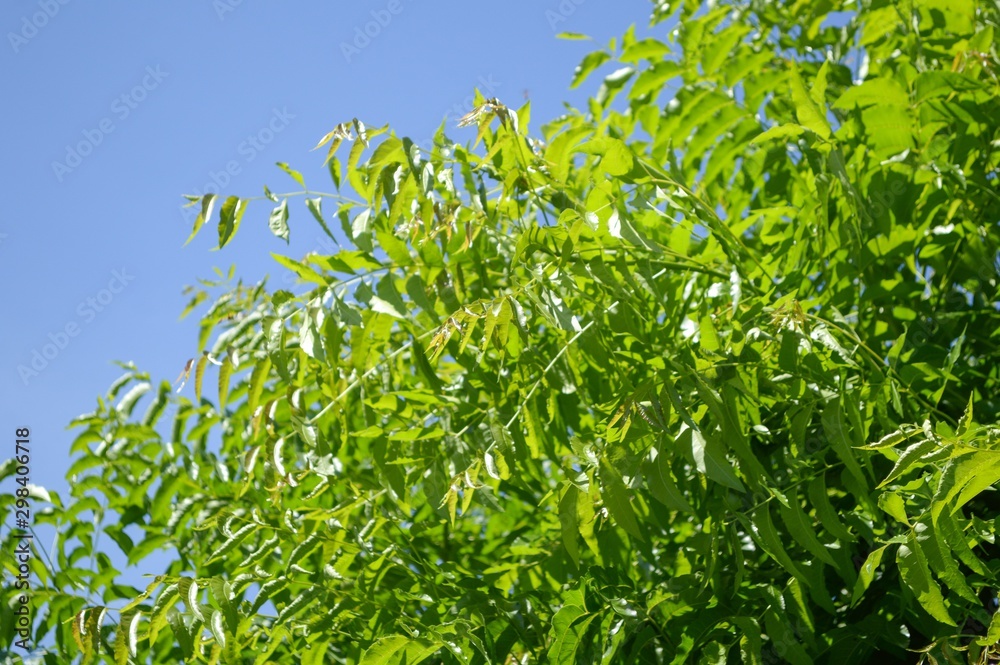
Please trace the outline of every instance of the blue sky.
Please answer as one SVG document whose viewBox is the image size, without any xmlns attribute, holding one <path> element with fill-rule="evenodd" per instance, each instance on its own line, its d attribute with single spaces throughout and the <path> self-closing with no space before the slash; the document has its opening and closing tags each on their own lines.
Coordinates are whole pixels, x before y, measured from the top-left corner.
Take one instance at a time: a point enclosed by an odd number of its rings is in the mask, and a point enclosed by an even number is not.
<svg viewBox="0 0 1000 665">
<path fill-rule="evenodd" d="M 309 151 L 333 125 L 357 117 L 372 127 L 385 124 L 419 142 L 429 139 L 446 115 L 454 119 L 468 110 L 475 86 L 515 108 L 530 97 L 534 129 L 562 111 L 565 100 L 579 107 L 594 88 L 568 89 L 574 67 L 595 43 L 555 39 L 559 31 L 586 33 L 602 45 L 635 22 L 642 37 L 652 5 L 646 0 L 512 0 L 504 3 L 404 0 L 281 3 L 258 0 L 176 0 L 170 3 L 64 0 L 8 0 L 0 6 L 0 84 L 4 90 L 2 136 L 7 201 L 0 222 L 0 278 L 6 291 L 0 388 L 9 455 L 13 454 L 14 428 L 29 427 L 32 432 L 32 481 L 63 493 L 73 432 L 64 428 L 72 418 L 89 410 L 121 371 L 112 360 L 132 361 L 155 380 L 173 380 L 196 350 L 197 316 L 178 321 L 186 300 L 181 288 L 232 264 L 246 283 L 270 274 L 278 286 L 282 270 L 269 258 L 272 251 L 297 257 L 321 247 L 321 232 L 298 200 L 291 202 L 291 247 L 271 235 L 266 224 L 270 205 L 252 204 L 233 243 L 215 253 L 214 223 L 185 248 L 193 219 L 181 209 L 183 193 L 202 193 L 214 182 L 225 195 L 259 196 L 265 183 L 277 192 L 299 189 L 274 163 L 289 162 L 318 190 L 330 188 L 322 151 Z M 449 136 L 470 140 L 452 121 Z"/>
</svg>

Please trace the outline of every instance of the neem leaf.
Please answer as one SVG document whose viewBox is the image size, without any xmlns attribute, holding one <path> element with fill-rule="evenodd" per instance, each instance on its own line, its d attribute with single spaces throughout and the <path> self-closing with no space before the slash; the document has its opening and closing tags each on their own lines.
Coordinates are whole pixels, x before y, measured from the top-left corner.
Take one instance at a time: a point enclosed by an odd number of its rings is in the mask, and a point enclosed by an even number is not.
<svg viewBox="0 0 1000 665">
<path fill-rule="evenodd" d="M 405 318 L 405 314 L 397 309 L 393 304 L 377 296 L 371 296 L 370 305 L 373 311 L 386 314 L 401 319 Z"/>
<path fill-rule="evenodd" d="M 214 638 L 221 647 L 225 648 L 226 644 L 226 634 L 223 617 L 221 610 L 215 610 L 212 614 L 210 621 L 210 628 Z"/>
<path fill-rule="evenodd" d="M 609 60 L 611 56 L 606 51 L 596 51 L 587 55 L 576 68 L 572 82 L 570 86 L 571 89 L 578 87 L 595 69 Z"/>
<path fill-rule="evenodd" d="M 929 99 L 950 94 L 954 92 L 964 92 L 979 89 L 983 86 L 975 79 L 964 73 L 938 70 L 939 71 L 925 71 L 917 75 L 915 82 L 915 103 L 919 104 Z"/>
<path fill-rule="evenodd" d="M 253 414 L 256 410 L 267 378 L 272 364 L 270 358 L 266 356 L 255 364 L 250 380 L 248 392 L 248 413 Z"/>
<path fill-rule="evenodd" d="M 289 240 L 289 228 L 287 222 L 288 218 L 287 199 L 284 199 L 271 213 L 269 221 L 269 226 L 273 234 L 278 237 L 284 239 L 288 244 Z"/>
<path fill-rule="evenodd" d="M 371 251 L 372 247 L 371 233 L 373 225 L 373 220 L 370 208 L 366 208 L 354 218 L 351 226 L 352 238 L 356 246 L 365 251 Z"/>
<path fill-rule="evenodd" d="M 306 205 L 308 209 L 320 225 L 324 232 L 339 246 L 339 242 L 326 223 L 322 211 L 322 198 L 319 197 L 306 199 Z"/>
<path fill-rule="evenodd" d="M 272 258 L 281 265 L 292 271 L 303 280 L 315 283 L 321 286 L 326 286 L 330 280 L 306 264 L 296 261 L 288 257 L 273 253 L 271 253 Z"/>
<path fill-rule="evenodd" d="M 775 126 L 758 135 L 750 141 L 751 145 L 780 138 L 793 138 L 802 134 L 807 129 L 797 124 L 790 123 L 783 125 Z"/>
<path fill-rule="evenodd" d="M 301 173 L 293 169 L 285 162 L 277 162 L 276 165 L 293 178 L 303 189 L 307 189 L 303 177 Z"/>
<path fill-rule="evenodd" d="M 745 491 L 744 485 L 736 475 L 732 466 L 726 456 L 724 447 L 719 437 L 714 435 L 707 437 L 698 429 L 691 429 L 686 423 L 681 425 L 681 436 L 688 436 L 691 440 L 691 449 L 698 470 L 712 480 L 726 486 L 741 492 Z"/>
<path fill-rule="evenodd" d="M 841 108 L 846 109 L 885 104 L 905 106 L 909 104 L 909 97 L 906 91 L 901 85 L 891 78 L 879 78 L 866 81 L 860 85 L 848 88 L 833 104 L 833 108 Z"/>
<path fill-rule="evenodd" d="M 376 289 L 377 296 L 373 296 L 370 305 L 374 310 L 382 312 L 398 318 L 405 318 L 407 311 L 407 307 L 394 285 L 392 275 L 387 275 L 378 282 Z"/>
<path fill-rule="evenodd" d="M 201 199 L 201 209 L 197 217 L 191 233 L 185 242 L 186 246 L 197 234 L 202 227 L 211 217 L 214 205 L 217 195 L 213 193 L 204 195 Z"/>
<path fill-rule="evenodd" d="M 851 605 L 853 607 L 860 601 L 865 591 L 869 586 L 873 580 L 887 545 L 871 551 L 859 571 L 859 575 L 852 594 Z"/>
<path fill-rule="evenodd" d="M 204 376 L 204 372 L 208 361 L 208 354 L 204 353 L 198 361 L 195 371 L 195 381 L 194 385 L 196 402 L 201 400 L 202 385 Z"/>
<path fill-rule="evenodd" d="M 804 577 L 788 553 L 785 543 L 781 539 L 773 524 L 768 504 L 764 503 L 754 511 L 751 522 L 751 532 L 762 549 L 796 579 L 803 580 Z"/>
<path fill-rule="evenodd" d="M 812 99 L 802 80 L 797 65 L 793 63 L 790 72 L 790 78 L 792 99 L 796 108 L 796 114 L 801 125 L 825 139 L 831 138 L 831 129 L 825 117 L 825 108 L 821 109 Z"/>
<path fill-rule="evenodd" d="M 811 520 L 801 508 L 797 494 L 793 491 L 788 494 L 789 501 L 787 505 L 778 504 L 779 513 L 789 532 L 798 544 L 818 559 L 836 568 L 836 562 L 830 553 L 817 537 Z"/>
<path fill-rule="evenodd" d="M 136 653 L 139 620 L 142 614 L 136 610 L 128 610 L 122 612 L 120 620 L 116 630 L 116 636 L 114 648 L 114 657 L 116 665 L 127 665 L 129 656 L 135 657 Z"/>
<path fill-rule="evenodd" d="M 585 609 L 577 605 L 565 605 L 553 616 L 550 634 L 551 638 L 550 645 L 547 655 L 547 661 L 556 665 L 573 665 L 578 662 L 577 653 L 581 639 L 590 623 L 598 614 L 588 614 Z"/>
<path fill-rule="evenodd" d="M 368 141 L 366 128 L 363 122 L 361 122 L 358 118 L 354 118 L 352 122 L 355 129 L 357 133 L 357 139 L 367 148 L 369 145 Z"/>
<path fill-rule="evenodd" d="M 644 474 L 651 493 L 655 499 L 672 510 L 693 513 L 694 510 L 677 487 L 671 473 L 669 461 L 665 455 L 657 454 L 655 460 L 647 461 L 644 465 Z"/>
<path fill-rule="evenodd" d="M 917 542 L 915 534 L 911 532 L 906 544 L 901 544 L 897 552 L 896 560 L 902 577 L 907 586 L 927 613 L 939 621 L 953 627 L 957 625 L 948 613 L 942 593 L 936 581 L 932 579 L 926 559 Z"/>
<path fill-rule="evenodd" d="M 608 138 L 606 141 L 606 149 L 601 164 L 602 168 L 609 174 L 615 176 L 619 176 L 629 172 L 633 166 L 633 158 L 631 152 L 626 144 L 622 141 L 618 139 Z"/>
<path fill-rule="evenodd" d="M 577 506 L 579 491 L 577 487 L 571 483 L 566 483 L 559 502 L 559 516 L 561 528 L 562 543 L 567 553 L 576 565 L 579 566 L 579 547 L 577 539 L 579 534 L 579 528 Z"/>
<path fill-rule="evenodd" d="M 218 382 L 219 396 L 219 410 L 225 409 L 227 402 L 230 385 L 230 378 L 233 368 L 233 364 L 231 361 L 231 355 L 227 355 L 219 368 Z"/>
<path fill-rule="evenodd" d="M 403 650 L 402 661 L 410 665 L 415 665 L 432 654 L 440 648 L 440 644 L 401 635 L 391 635 L 377 640 L 365 651 L 358 665 L 382 665 L 399 662 L 398 653 Z"/>
<path fill-rule="evenodd" d="M 607 461 L 602 460 L 600 468 L 600 476 L 602 488 L 602 497 L 611 514 L 619 525 L 628 533 L 638 539 L 643 540 L 630 500 L 628 490 L 618 472 Z"/>
<path fill-rule="evenodd" d="M 220 219 L 218 227 L 220 249 L 226 245 L 236 233 L 246 209 L 246 201 L 236 196 L 229 196 L 223 205 L 220 212 Z"/>
</svg>

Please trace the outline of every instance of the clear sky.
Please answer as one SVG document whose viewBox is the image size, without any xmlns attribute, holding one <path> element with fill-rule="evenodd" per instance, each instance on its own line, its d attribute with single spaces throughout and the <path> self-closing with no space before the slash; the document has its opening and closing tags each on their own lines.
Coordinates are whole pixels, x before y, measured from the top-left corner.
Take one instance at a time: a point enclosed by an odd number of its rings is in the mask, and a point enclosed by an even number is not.
<svg viewBox="0 0 1000 665">
<path fill-rule="evenodd" d="M 280 286 L 281 269 L 269 258 L 272 251 L 298 257 L 322 247 L 320 231 L 298 199 L 291 201 L 291 247 L 269 233 L 267 202 L 252 204 L 234 241 L 221 252 L 213 252 L 215 220 L 186 248 L 193 220 L 180 209 L 183 193 L 201 193 L 214 181 L 225 195 L 259 196 L 265 183 L 277 192 L 299 189 L 274 163 L 290 162 L 316 190 L 330 190 L 322 151 L 309 151 L 335 124 L 357 117 L 372 127 L 387 124 L 418 142 L 428 140 L 447 115 L 455 140 L 471 140 L 474 130 L 455 130 L 453 121 L 468 110 L 475 86 L 513 107 L 532 100 L 532 129 L 561 113 L 565 100 L 580 108 L 600 79 L 571 92 L 568 88 L 575 66 L 585 54 L 637 23 L 637 35 L 645 36 L 651 4 L 648 0 L 510 0 L 504 3 L 449 0 L 376 0 L 369 2 L 266 2 L 262 0 L 175 0 L 168 2 L 53 0 L 7 0 L 0 5 L 0 75 L 3 159 L 0 175 L 6 197 L 0 221 L 0 283 L 4 288 L 0 388 L 7 458 L 13 454 L 15 427 L 32 430 L 32 481 L 65 494 L 70 442 L 76 434 L 65 426 L 75 416 L 93 410 L 96 398 L 122 373 L 112 360 L 133 361 L 156 381 L 173 380 L 196 350 L 197 315 L 178 321 L 186 300 L 181 288 L 234 263 L 245 282 L 256 282 L 268 273 Z M 591 34 L 598 43 L 555 39 L 563 31 Z"/>
</svg>

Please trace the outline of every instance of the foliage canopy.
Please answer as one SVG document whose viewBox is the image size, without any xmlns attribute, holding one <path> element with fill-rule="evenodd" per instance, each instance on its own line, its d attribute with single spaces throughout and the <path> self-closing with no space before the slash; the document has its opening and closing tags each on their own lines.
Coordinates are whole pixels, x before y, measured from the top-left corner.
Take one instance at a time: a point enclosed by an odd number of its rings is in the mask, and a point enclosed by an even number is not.
<svg viewBox="0 0 1000 665">
<path fill-rule="evenodd" d="M 339 126 L 323 139 L 335 194 L 312 191 L 298 171 L 279 165 L 304 191 L 270 198 L 270 229 L 287 241 L 291 204 L 299 197 L 336 249 L 274 259 L 301 280 L 294 292 L 221 280 L 193 290 L 189 311 L 207 302 L 186 394 L 132 367 L 76 426 L 71 500 L 51 494 L 44 520 L 60 533 L 54 558 L 34 558 L 36 639 L 57 645 L 44 662 L 397 663 L 735 663 L 994 662 L 1000 643 L 997 597 L 1000 463 L 998 328 L 1000 93 L 996 3 L 961 0 L 750 2 L 654 4 L 652 24 L 670 37 L 638 39 L 632 30 L 586 57 L 575 72 L 574 87 L 611 64 L 586 110 L 571 110 L 533 132 L 529 110 L 481 98 L 463 123 L 478 131 L 473 147 L 454 142 L 441 127 L 432 150 L 356 120 Z M 103 533 L 137 566 L 158 549 L 170 549 L 173 562 L 143 591 L 124 586 L 98 539 Z M 217 218 L 220 247 L 237 232 L 251 199 L 206 195 L 193 234 Z M 12 641 L 10 602 L 3 605 L 3 635 Z"/>
</svg>

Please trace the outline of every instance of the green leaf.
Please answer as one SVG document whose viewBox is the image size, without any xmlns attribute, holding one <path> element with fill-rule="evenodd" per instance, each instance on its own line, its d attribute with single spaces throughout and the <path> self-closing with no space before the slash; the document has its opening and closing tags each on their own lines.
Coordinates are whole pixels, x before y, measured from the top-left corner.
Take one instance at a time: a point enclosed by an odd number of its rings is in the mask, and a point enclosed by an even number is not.
<svg viewBox="0 0 1000 665">
<path fill-rule="evenodd" d="M 820 109 L 824 109 L 826 102 L 826 92 L 828 84 L 828 78 L 830 66 L 830 59 L 824 59 L 817 73 L 815 81 L 810 92 L 810 97 Z"/>
<path fill-rule="evenodd" d="M 556 665 L 575 665 L 581 637 L 587 626 L 593 619 L 595 615 L 589 615 L 584 608 L 574 605 L 565 605 L 552 617 L 552 624 L 550 632 L 551 642 L 548 652 L 548 661 Z"/>
<path fill-rule="evenodd" d="M 783 610 L 772 605 L 764 612 L 764 619 L 766 632 L 781 659 L 792 665 L 813 665 L 814 661 L 808 654 L 801 638 L 792 629 Z"/>
<path fill-rule="evenodd" d="M 276 162 L 277 166 L 294 179 L 303 189 L 307 189 L 301 173 L 291 168 L 287 163 L 281 162 Z"/>
<path fill-rule="evenodd" d="M 216 610 L 212 613 L 209 625 L 210 629 L 216 641 L 222 648 L 226 648 L 227 639 L 222 612 L 220 610 Z"/>
<path fill-rule="evenodd" d="M 957 625 L 948 613 L 942 593 L 936 582 L 932 579 L 926 559 L 917 542 L 915 534 L 911 533 L 905 544 L 900 544 L 896 558 L 903 580 L 925 611 L 935 619 L 950 626 L 956 627 Z"/>
<path fill-rule="evenodd" d="M 219 368 L 218 382 L 219 410 L 221 411 L 225 409 L 227 403 L 230 385 L 230 377 L 233 369 L 232 356 L 227 354 Z"/>
<path fill-rule="evenodd" d="M 600 556 L 600 550 L 595 531 L 596 512 L 594 508 L 594 498 L 588 491 L 580 491 L 578 496 L 577 507 L 577 523 L 579 527 L 579 533 L 588 547 L 595 555 Z"/>
<path fill-rule="evenodd" d="M 670 53 L 669 47 L 661 41 L 654 39 L 648 38 L 636 42 L 623 50 L 618 60 L 625 63 L 637 63 L 643 59 L 649 60 L 650 62 L 654 63 Z"/>
<path fill-rule="evenodd" d="M 230 196 L 225 201 L 220 211 L 220 219 L 218 227 L 219 237 L 219 249 L 223 247 L 230 241 L 237 231 L 246 209 L 246 201 L 235 196 Z"/>
<path fill-rule="evenodd" d="M 883 546 L 870 552 L 861 567 L 858 574 L 858 578 L 852 593 L 851 602 L 851 607 L 856 606 L 860 601 L 873 580 L 887 546 Z"/>
<path fill-rule="evenodd" d="M 321 309 L 314 307 L 310 307 L 303 319 L 299 334 L 300 348 L 310 357 L 323 362 L 326 357 L 323 344 L 322 329 L 325 315 Z"/>
<path fill-rule="evenodd" d="M 189 629 L 185 622 L 184 617 L 176 609 L 172 609 L 167 614 L 167 619 L 176 640 L 186 658 L 190 658 L 194 652 L 194 639 L 193 631 Z"/>
<path fill-rule="evenodd" d="M 914 139 L 911 129 L 911 117 L 909 112 L 906 108 L 898 106 L 884 106 L 880 105 L 864 109 L 861 113 L 864 127 L 876 156 L 880 159 L 888 159 L 914 147 Z"/>
<path fill-rule="evenodd" d="M 773 127 L 760 134 L 751 140 L 750 144 L 758 144 L 763 142 L 780 138 L 793 138 L 802 134 L 806 129 L 800 125 L 792 123 Z"/>
<path fill-rule="evenodd" d="M 651 93 L 660 93 L 665 87 L 667 81 L 679 75 L 684 71 L 682 66 L 672 61 L 661 61 L 641 72 L 633 84 L 629 94 L 630 99 L 639 99 Z"/>
<path fill-rule="evenodd" d="M 682 424 L 682 435 L 691 436 L 691 447 L 697 470 L 714 481 L 741 492 L 746 491 L 744 485 L 736 475 L 732 466 L 725 454 L 725 450 L 719 438 L 715 436 L 707 437 L 699 430 L 693 430 Z"/>
<path fill-rule="evenodd" d="M 363 122 L 362 122 L 357 118 L 353 118 L 352 123 L 356 132 L 357 140 L 359 142 L 366 148 L 369 146 L 367 129 Z"/>
<path fill-rule="evenodd" d="M 909 96 L 905 89 L 893 79 L 887 78 L 879 78 L 866 81 L 860 85 L 848 88 L 837 100 L 833 105 L 833 108 L 849 109 L 880 104 L 907 106 L 909 102 Z"/>
<path fill-rule="evenodd" d="M 754 511 L 751 522 L 751 533 L 762 549 L 792 576 L 804 582 L 809 582 L 794 563 L 774 526 L 768 505 L 765 503 Z"/>
<path fill-rule="evenodd" d="M 970 431 L 973 426 L 973 394 L 971 391 L 970 393 L 965 412 L 959 422 L 956 434 L 960 436 Z"/>
<path fill-rule="evenodd" d="M 604 155 L 601 162 L 602 168 L 609 174 L 613 176 L 619 176 L 631 171 L 633 164 L 633 158 L 629 149 L 622 140 L 615 139 L 607 139 Z"/>
<path fill-rule="evenodd" d="M 269 221 L 269 227 L 274 235 L 289 242 L 289 228 L 287 222 L 288 218 L 287 199 L 285 199 L 272 211 Z"/>
<path fill-rule="evenodd" d="M 579 566 L 579 548 L 577 540 L 579 533 L 577 506 L 579 498 L 579 491 L 576 486 L 571 483 L 566 483 L 563 488 L 562 494 L 559 501 L 559 516 L 563 546 L 575 565 Z"/>
<path fill-rule="evenodd" d="M 930 99 L 951 94 L 955 92 L 966 92 L 981 89 L 981 83 L 963 73 L 950 71 L 925 71 L 918 74 L 915 81 L 915 103 L 920 104 Z"/>
<path fill-rule="evenodd" d="M 739 628 L 741 634 L 739 642 L 740 652 L 743 665 L 763 665 L 762 648 L 763 647 L 761 630 L 757 620 L 747 617 L 734 617 L 732 620 L 733 624 Z"/>
<path fill-rule="evenodd" d="M 907 427 L 902 427 L 882 437 L 879 441 L 867 444 L 869 449 L 879 449 L 893 447 L 907 440 L 913 434 L 914 430 Z"/>
<path fill-rule="evenodd" d="M 793 491 L 788 493 L 788 505 L 779 504 L 779 512 L 790 534 L 797 543 L 818 559 L 831 566 L 836 567 L 836 563 L 828 550 L 819 540 L 816 536 L 813 524 L 801 507 L 797 494 Z"/>
<path fill-rule="evenodd" d="M 900 455 L 891 471 L 884 480 L 880 483 L 879 488 L 887 486 L 905 473 L 908 469 L 927 455 L 938 449 L 937 442 L 931 439 L 927 439 L 916 442 L 910 446 Z"/>
<path fill-rule="evenodd" d="M 879 507 L 888 514 L 901 523 L 909 526 L 910 522 L 906 514 L 905 504 L 902 498 L 897 494 L 893 492 L 886 492 L 879 496 L 878 503 Z"/>
<path fill-rule="evenodd" d="M 204 378 L 204 373 L 208 360 L 208 354 L 206 353 L 200 357 L 195 370 L 195 383 L 194 381 L 195 398 L 196 402 L 200 402 L 201 398 L 203 378 Z"/>
<path fill-rule="evenodd" d="M 329 172 L 336 189 L 339 191 L 342 179 L 341 176 L 341 165 L 339 159 L 335 157 L 329 157 L 327 163 Z"/>
<path fill-rule="evenodd" d="M 959 459 L 950 461 L 942 474 L 931 505 L 931 515 L 935 522 L 940 514 L 947 510 L 947 514 L 953 514 L 972 499 L 988 488 L 1000 481 L 1000 451 L 987 451 L 983 450 L 970 453 Z"/>
<path fill-rule="evenodd" d="M 913 524 L 913 532 L 928 562 L 930 570 L 943 582 L 947 585 L 950 591 L 973 605 L 980 604 L 976 594 L 969 585 L 964 574 L 960 569 L 943 534 L 927 519 Z"/>
<path fill-rule="evenodd" d="M 248 391 L 248 395 L 247 404 L 249 413 L 253 414 L 256 410 L 272 365 L 271 361 L 269 357 L 265 357 L 255 363 L 251 376 Z"/>
<path fill-rule="evenodd" d="M 185 246 L 195 237 L 205 223 L 211 219 L 213 209 L 217 196 L 216 194 L 207 194 L 200 198 L 201 205 L 201 209 L 196 219 L 191 233 L 185 242 Z"/>
<path fill-rule="evenodd" d="M 797 65 L 793 63 L 790 68 L 790 79 L 792 99 L 795 105 L 797 117 L 800 125 L 812 131 L 823 139 L 829 139 L 831 135 L 831 130 L 825 116 L 825 108 L 821 108 L 812 99 L 802 80 Z"/>
<path fill-rule="evenodd" d="M 823 429 L 833 449 L 857 483 L 859 489 L 867 498 L 869 489 L 867 479 L 860 465 L 855 457 L 845 429 L 845 418 L 840 400 L 835 399 L 827 404 L 823 411 L 821 420 Z"/>
<path fill-rule="evenodd" d="M 988 646 L 1000 643 L 1000 612 L 994 611 L 991 621 L 985 636 L 977 640 L 977 644 L 981 646 Z"/>
<path fill-rule="evenodd" d="M 408 665 L 416 665 L 440 649 L 440 644 L 420 639 L 416 639 L 400 635 L 391 635 L 377 640 L 365 651 L 358 665 L 385 665 L 389 663 L 404 662 Z M 397 653 L 404 659 L 400 661 L 396 658 Z"/>
<path fill-rule="evenodd" d="M 699 327 L 700 337 L 700 346 L 704 351 L 713 352 L 720 350 L 720 345 L 718 337 L 715 330 L 711 315 L 707 314 L 701 318 Z"/>
<path fill-rule="evenodd" d="M 690 513 L 694 513 L 694 510 L 677 487 L 673 479 L 668 459 L 662 454 L 658 454 L 654 460 L 644 463 L 644 472 L 650 491 L 655 499 L 672 510 Z"/>
<path fill-rule="evenodd" d="M 404 319 L 406 318 L 405 312 L 400 310 L 396 305 L 377 296 L 372 296 L 370 302 L 370 306 L 373 311 L 380 313 L 387 314 L 395 318 Z"/>
<path fill-rule="evenodd" d="M 607 462 L 602 460 L 600 468 L 600 474 L 602 489 L 602 497 L 611 514 L 615 519 L 619 526 L 632 536 L 640 540 L 644 539 L 631 504 L 628 491 L 618 472 Z"/>
<path fill-rule="evenodd" d="M 356 216 L 351 225 L 352 239 L 356 246 L 363 251 L 371 251 L 372 247 L 371 234 L 373 222 L 371 210 L 367 208 Z"/>
<path fill-rule="evenodd" d="M 307 265 L 299 262 L 287 257 L 273 253 L 271 253 L 272 258 L 281 265 L 295 273 L 299 277 L 305 281 L 312 282 L 323 286 L 327 286 L 330 280 Z"/>
<path fill-rule="evenodd" d="M 611 56 L 606 51 L 595 51 L 587 55 L 576 68 L 570 87 L 572 89 L 577 87 L 596 69 L 609 60 Z"/>
<path fill-rule="evenodd" d="M 371 646 L 366 649 L 364 654 L 361 658 L 361 665 L 383 665 L 389 662 L 392 657 L 401 649 L 410 643 L 410 638 L 403 635 L 391 635 L 388 637 L 384 637 L 377 640 Z"/>
<path fill-rule="evenodd" d="M 122 612 L 116 631 L 114 650 L 114 657 L 116 665 L 127 665 L 130 656 L 135 658 L 137 653 L 138 630 L 141 613 L 135 609 Z"/>
<path fill-rule="evenodd" d="M 813 507 L 823 527 L 832 535 L 844 543 L 850 543 L 855 539 L 843 523 L 830 501 L 829 494 L 826 483 L 825 474 L 819 474 L 809 483 L 808 494 Z"/>
</svg>

